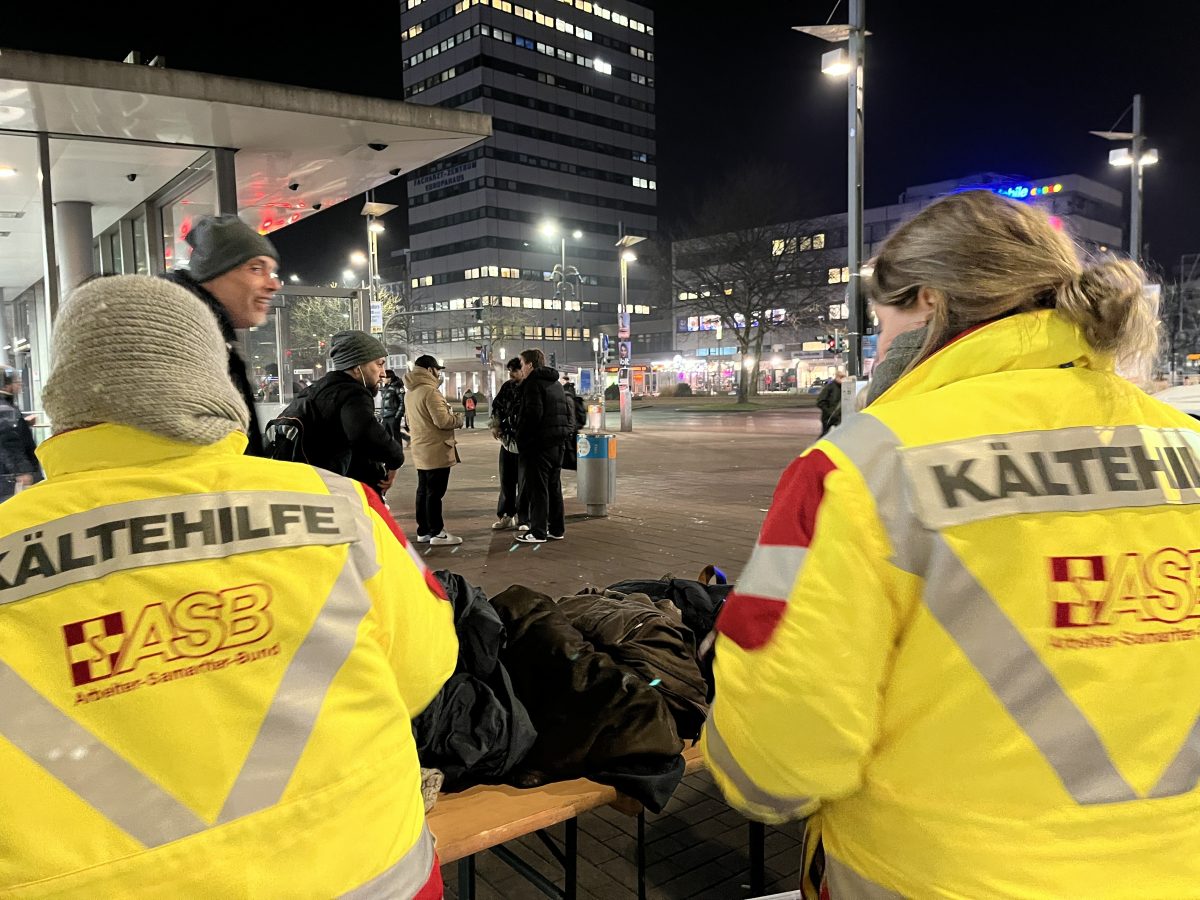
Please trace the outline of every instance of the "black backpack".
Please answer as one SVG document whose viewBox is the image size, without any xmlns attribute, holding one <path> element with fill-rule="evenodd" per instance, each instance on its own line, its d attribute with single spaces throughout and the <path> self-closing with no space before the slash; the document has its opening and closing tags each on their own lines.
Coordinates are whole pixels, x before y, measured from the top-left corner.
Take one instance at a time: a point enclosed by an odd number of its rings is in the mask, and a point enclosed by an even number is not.
<svg viewBox="0 0 1200 900">
<path fill-rule="evenodd" d="M 310 393 L 306 392 L 292 401 L 278 416 L 267 423 L 264 430 L 264 456 L 270 459 L 305 463 L 309 462 L 305 446 L 305 437 L 306 427 L 314 423 L 315 411 Z"/>
</svg>

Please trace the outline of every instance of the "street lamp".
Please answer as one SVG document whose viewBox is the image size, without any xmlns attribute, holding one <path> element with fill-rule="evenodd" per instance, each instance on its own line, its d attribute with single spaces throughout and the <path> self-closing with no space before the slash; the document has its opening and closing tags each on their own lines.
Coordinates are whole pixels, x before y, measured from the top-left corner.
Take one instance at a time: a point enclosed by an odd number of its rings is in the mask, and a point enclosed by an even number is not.
<svg viewBox="0 0 1200 900">
<path fill-rule="evenodd" d="M 379 322 L 381 335 L 383 320 L 382 306 L 377 299 L 377 286 L 379 281 L 378 236 L 386 230 L 383 224 L 377 221 L 377 217 L 383 216 L 397 208 L 396 204 L 381 203 L 374 201 L 374 190 L 367 192 L 367 198 L 360 214 L 367 217 L 367 230 L 368 248 L 366 260 L 367 264 L 367 283 L 373 330 L 375 321 Z"/>
<path fill-rule="evenodd" d="M 290 283 L 299 283 L 300 278 L 297 274 L 293 274 L 289 276 Z"/>
<path fill-rule="evenodd" d="M 562 314 L 561 318 L 562 324 L 561 340 L 563 348 L 563 362 L 566 362 L 568 349 L 566 320 L 568 291 L 576 302 L 580 300 L 576 286 L 580 280 L 580 274 L 576 266 L 568 267 L 566 263 L 566 234 L 560 232 L 557 224 L 547 219 L 540 224 L 539 231 L 549 239 L 560 237 L 560 263 L 555 265 L 553 276 L 557 284 L 556 291 L 560 300 Z M 583 238 L 583 232 L 577 229 L 571 232 L 572 238 L 578 241 Z M 580 302 L 577 318 L 582 338 L 582 307 Z M 572 277 L 575 281 L 575 285 L 570 284 Z"/>
<path fill-rule="evenodd" d="M 637 257 L 631 248 L 646 239 L 640 236 L 623 235 L 615 246 L 619 248 L 620 270 L 620 289 L 618 317 L 618 386 L 620 421 L 620 431 L 632 433 L 631 378 L 631 361 L 632 353 L 631 342 L 630 313 L 628 305 L 628 263 L 636 261 Z"/>
<path fill-rule="evenodd" d="M 1135 94 L 1132 105 L 1132 132 L 1102 131 L 1090 131 L 1094 135 L 1112 141 L 1130 141 L 1130 147 L 1112 150 L 1109 154 L 1109 164 L 1115 166 L 1129 166 L 1131 171 L 1131 185 L 1129 247 L 1130 257 L 1136 262 L 1140 260 L 1142 248 L 1142 214 L 1143 192 L 1142 174 L 1144 167 L 1159 162 L 1158 150 L 1144 148 L 1143 111 L 1141 94 Z"/>
<path fill-rule="evenodd" d="M 847 42 L 847 47 L 826 52 L 821 58 L 822 73 L 835 77 L 848 76 L 848 162 L 847 265 L 850 276 L 847 293 L 848 319 L 848 373 L 854 381 L 863 374 L 862 339 L 866 329 L 866 314 L 862 291 L 861 270 L 863 250 L 863 84 L 865 37 L 870 34 L 865 28 L 865 0 L 849 0 L 849 25 L 794 26 L 794 30 L 834 43 Z"/>
</svg>

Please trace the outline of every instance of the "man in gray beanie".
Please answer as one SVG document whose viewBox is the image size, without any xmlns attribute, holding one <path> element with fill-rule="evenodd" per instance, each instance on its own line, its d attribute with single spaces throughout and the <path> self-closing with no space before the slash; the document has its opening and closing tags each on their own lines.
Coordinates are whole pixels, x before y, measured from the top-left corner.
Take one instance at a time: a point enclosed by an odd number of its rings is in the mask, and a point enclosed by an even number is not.
<svg viewBox="0 0 1200 900">
<path fill-rule="evenodd" d="M 27 811 L 18 830 L 6 826 L 0 845 L 0 895 L 26 896 L 52 889 L 61 896 L 145 896 L 163 885 L 180 897 L 319 896 L 442 897 L 433 839 L 423 821 L 422 780 L 411 724 L 454 671 L 458 652 L 452 607 L 376 496 L 351 480 L 313 467 L 245 456 L 247 410 L 226 373 L 226 346 L 214 317 L 202 302 L 178 286 L 144 275 L 95 279 L 76 290 L 60 308 L 52 338 L 52 367 L 42 396 L 55 433 L 37 448 L 48 478 L 4 502 L 0 516 L 0 809 Z M 358 852 L 346 853 L 347 833 Z"/>
<path fill-rule="evenodd" d="M 233 215 L 202 217 L 185 237 L 192 251 L 186 268 L 178 268 L 163 277 L 185 288 L 208 305 L 219 322 L 227 349 L 229 377 L 241 394 L 250 418 L 247 454 L 263 455 L 262 435 L 255 411 L 255 393 L 250 381 L 245 361 L 238 352 L 236 330 L 262 325 L 268 317 L 272 298 L 282 285 L 277 273 L 280 260 L 278 252 L 270 241 Z"/>
<path fill-rule="evenodd" d="M 346 330 L 333 335 L 330 342 L 331 371 L 307 390 L 303 396 L 284 411 L 283 416 L 295 415 L 305 421 L 303 448 L 307 463 L 359 480 L 383 497 L 394 481 L 395 472 L 404 462 L 403 446 L 388 432 L 375 416 L 374 400 L 386 369 L 386 350 L 379 340 L 362 331 Z"/>
</svg>

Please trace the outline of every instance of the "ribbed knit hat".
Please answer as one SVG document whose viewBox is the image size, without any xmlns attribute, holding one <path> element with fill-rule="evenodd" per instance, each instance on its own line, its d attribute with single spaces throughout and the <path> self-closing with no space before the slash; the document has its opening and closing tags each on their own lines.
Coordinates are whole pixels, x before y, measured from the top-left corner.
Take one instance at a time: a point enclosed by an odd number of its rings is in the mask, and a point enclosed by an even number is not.
<svg viewBox="0 0 1200 900">
<path fill-rule="evenodd" d="M 52 368 L 43 392 L 43 402 L 55 433 L 101 423 L 123 424 L 191 444 L 212 444 L 234 431 L 246 431 L 249 426 L 249 412 L 228 374 L 228 351 L 213 313 L 190 292 L 163 279 L 138 275 L 98 278 L 72 292 L 55 321 L 51 345 Z"/>
<path fill-rule="evenodd" d="M 271 257 L 278 264 L 280 260 L 279 254 L 270 240 L 257 232 L 234 215 L 207 216 L 197 221 L 185 238 L 192 249 L 188 265 L 188 270 L 193 280 L 199 283 L 204 283 L 225 273 L 250 260 L 260 256 Z"/>
<path fill-rule="evenodd" d="M 385 347 L 379 340 L 364 332 L 356 330 L 343 330 L 333 335 L 330 342 L 330 355 L 332 368 L 337 371 L 345 371 L 367 362 L 382 359 L 388 355 Z"/>
</svg>

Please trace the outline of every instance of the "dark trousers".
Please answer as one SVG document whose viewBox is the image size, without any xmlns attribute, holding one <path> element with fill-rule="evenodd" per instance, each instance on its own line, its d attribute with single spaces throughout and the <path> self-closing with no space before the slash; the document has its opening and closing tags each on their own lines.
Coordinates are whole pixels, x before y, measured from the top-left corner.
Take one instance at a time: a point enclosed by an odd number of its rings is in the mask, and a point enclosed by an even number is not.
<svg viewBox="0 0 1200 900">
<path fill-rule="evenodd" d="M 465 413 L 465 422 L 464 427 L 473 429 L 475 420 L 476 412 L 475 410 L 467 410 Z"/>
<path fill-rule="evenodd" d="M 519 455 L 506 450 L 502 447 L 499 452 L 499 468 L 500 490 L 497 506 L 497 518 L 518 516 Z"/>
<path fill-rule="evenodd" d="M 536 452 L 522 453 L 523 473 L 520 491 L 522 504 L 528 504 L 528 519 L 531 535 L 545 539 L 548 534 L 561 535 L 565 533 L 564 509 L 561 485 L 561 468 L 562 448 L 557 446 L 551 450 L 539 448 Z"/>
<path fill-rule="evenodd" d="M 436 536 L 442 533 L 444 526 L 442 510 L 442 501 L 447 490 L 451 467 L 436 469 L 418 470 L 418 481 L 416 495 L 416 509 L 417 531 L 420 536 Z"/>
</svg>

